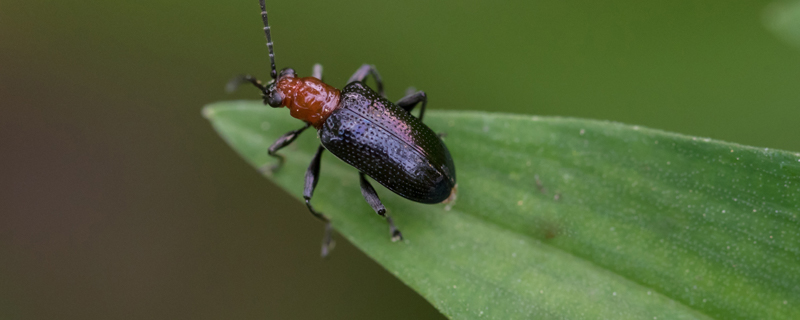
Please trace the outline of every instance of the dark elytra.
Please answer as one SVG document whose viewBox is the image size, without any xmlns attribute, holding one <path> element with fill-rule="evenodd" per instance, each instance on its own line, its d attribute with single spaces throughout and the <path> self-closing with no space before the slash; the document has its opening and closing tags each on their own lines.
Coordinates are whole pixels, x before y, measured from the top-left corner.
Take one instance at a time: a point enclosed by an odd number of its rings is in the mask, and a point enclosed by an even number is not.
<svg viewBox="0 0 800 320">
<path fill-rule="evenodd" d="M 417 118 L 376 93 L 361 82 L 352 82 L 341 91 L 339 108 L 330 115 L 319 132 L 322 145 L 335 156 L 366 174 L 393 192 L 410 200 L 429 204 L 440 203 L 449 197 L 456 181 L 455 166 L 448 150 L 440 138 Z"/>
</svg>

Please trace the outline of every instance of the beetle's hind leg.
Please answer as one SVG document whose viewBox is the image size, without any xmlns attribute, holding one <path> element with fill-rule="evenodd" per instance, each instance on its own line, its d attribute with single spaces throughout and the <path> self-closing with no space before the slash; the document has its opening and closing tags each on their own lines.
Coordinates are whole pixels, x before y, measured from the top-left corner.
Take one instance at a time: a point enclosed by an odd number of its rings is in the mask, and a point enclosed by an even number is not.
<svg viewBox="0 0 800 320">
<path fill-rule="evenodd" d="M 359 171 L 361 191 L 368 204 L 374 209 L 376 213 L 386 218 L 387 221 L 390 227 L 391 238 L 393 242 L 395 241 L 402 240 L 402 235 L 400 231 L 396 227 L 393 222 L 392 218 L 386 215 L 386 210 L 379 198 L 376 192 L 369 182 L 367 181 L 365 175 Z"/>
<path fill-rule="evenodd" d="M 285 161 L 285 157 L 281 154 L 277 154 L 277 151 L 290 144 L 305 130 L 311 125 L 307 123 L 305 126 L 299 129 L 291 131 L 287 133 L 282 136 L 269 147 L 268 151 L 268 155 L 278 159 L 278 163 L 270 165 L 266 165 L 259 169 L 261 172 L 270 174 L 280 169 Z"/>
<path fill-rule="evenodd" d="M 426 108 L 427 102 L 427 94 L 423 91 L 418 91 L 410 94 L 396 102 L 396 105 L 404 109 L 410 113 L 416 106 L 420 102 L 422 102 L 418 119 L 422 121 Z"/>
<path fill-rule="evenodd" d="M 320 163 L 322 153 L 326 149 L 322 146 L 319 146 L 317 151 L 309 166 L 305 176 L 304 194 L 303 195 L 307 206 L 313 216 L 326 223 L 321 250 L 321 256 L 326 257 L 331 249 L 332 249 L 334 244 L 331 238 L 332 228 L 330 219 L 321 213 L 316 211 L 310 203 L 311 198 L 319 179 Z"/>
<path fill-rule="evenodd" d="M 385 97 L 385 93 L 383 87 L 383 83 L 381 78 L 376 68 L 372 65 L 364 64 L 354 73 L 348 81 L 347 84 L 357 81 L 361 82 L 365 81 L 368 75 L 372 75 L 374 78 L 377 85 L 378 92 L 380 96 Z"/>
</svg>

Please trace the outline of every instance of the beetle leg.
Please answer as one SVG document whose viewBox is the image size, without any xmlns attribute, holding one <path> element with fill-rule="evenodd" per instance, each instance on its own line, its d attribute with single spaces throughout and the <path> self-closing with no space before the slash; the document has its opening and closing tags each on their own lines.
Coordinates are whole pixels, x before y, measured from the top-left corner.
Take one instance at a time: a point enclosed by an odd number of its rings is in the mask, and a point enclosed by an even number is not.
<svg viewBox="0 0 800 320">
<path fill-rule="evenodd" d="M 348 81 L 347 84 L 357 81 L 364 82 L 368 75 L 372 75 L 375 80 L 379 94 L 383 97 L 385 97 L 382 80 L 376 69 L 373 65 L 364 64 L 354 73 Z"/>
<path fill-rule="evenodd" d="M 322 78 L 323 68 L 321 64 L 317 63 L 318 64 L 314 64 L 313 69 L 312 75 L 313 77 L 318 79 L 318 80 L 322 81 Z"/>
<path fill-rule="evenodd" d="M 391 239 L 394 241 L 402 240 L 402 236 L 401 232 L 397 229 L 393 222 L 392 218 L 386 215 L 386 210 L 384 206 L 381 202 L 376 192 L 369 182 L 366 179 L 365 175 L 361 172 L 359 172 L 360 180 L 361 191 L 368 204 L 374 209 L 376 213 L 386 218 L 386 219 L 390 226 Z"/>
<path fill-rule="evenodd" d="M 245 82 L 249 82 L 258 88 L 261 92 L 265 92 L 265 86 L 258 80 L 250 75 L 240 75 L 231 79 L 226 85 L 226 92 L 230 93 L 235 91 L 241 84 Z"/>
<path fill-rule="evenodd" d="M 386 219 L 390 227 L 390 233 L 392 236 L 391 238 L 392 242 L 403 240 L 403 238 L 401 232 L 396 227 L 393 222 L 393 219 L 389 216 L 387 216 Z"/>
<path fill-rule="evenodd" d="M 331 226 L 330 219 L 321 213 L 316 211 L 310 203 L 310 200 L 312 196 L 319 179 L 320 163 L 322 152 L 326 149 L 320 145 L 315 155 L 310 164 L 305 176 L 304 194 L 303 195 L 306 204 L 312 215 L 318 219 L 326 223 L 321 252 L 322 257 L 327 256 L 332 245 L 331 236 Z"/>
<path fill-rule="evenodd" d="M 424 91 L 417 91 L 416 93 L 410 94 L 396 102 L 396 104 L 410 113 L 416 106 L 420 102 L 422 102 L 420 113 L 418 117 L 419 120 L 422 121 L 426 107 L 427 101 L 427 97 Z"/>
<path fill-rule="evenodd" d="M 277 151 L 290 144 L 305 130 L 311 125 L 307 124 L 301 128 L 287 133 L 282 136 L 269 147 L 268 151 L 268 155 L 278 159 L 278 163 L 268 166 L 263 167 L 259 170 L 266 173 L 274 172 L 282 166 L 285 160 L 284 156 L 276 153 Z"/>
</svg>

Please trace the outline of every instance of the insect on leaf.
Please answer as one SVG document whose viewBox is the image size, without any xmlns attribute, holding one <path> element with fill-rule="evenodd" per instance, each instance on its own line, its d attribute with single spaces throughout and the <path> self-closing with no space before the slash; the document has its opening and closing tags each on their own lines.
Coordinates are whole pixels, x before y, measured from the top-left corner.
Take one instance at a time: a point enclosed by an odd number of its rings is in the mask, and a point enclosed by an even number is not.
<svg viewBox="0 0 800 320">
<path fill-rule="evenodd" d="M 459 196 L 449 212 L 444 205 L 425 205 L 408 201 L 375 184 L 386 207 L 407 240 L 391 243 L 386 222 L 374 213 L 360 193 L 357 171 L 329 154 L 323 156 L 321 179 L 313 200 L 315 207 L 332 217 L 334 229 L 453 319 L 800 319 L 800 154 L 745 146 L 609 122 L 576 119 L 473 112 L 428 111 L 424 122 L 437 132 L 443 132 L 457 168 Z M 256 169 L 273 161 L 267 154 L 267 147 L 282 134 L 302 125 L 296 120 L 259 102 L 233 101 L 208 105 L 203 112 L 224 140 Z M 288 158 L 285 167 L 269 179 L 301 200 L 304 172 L 319 142 L 313 134 L 307 134 L 281 152 Z"/>
</svg>

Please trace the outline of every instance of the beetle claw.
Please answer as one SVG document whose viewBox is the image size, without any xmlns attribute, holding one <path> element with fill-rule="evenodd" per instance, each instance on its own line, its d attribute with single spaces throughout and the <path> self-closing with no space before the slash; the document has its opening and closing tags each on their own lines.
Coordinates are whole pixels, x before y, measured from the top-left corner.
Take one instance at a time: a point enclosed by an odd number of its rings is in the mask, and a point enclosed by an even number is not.
<svg viewBox="0 0 800 320">
<path fill-rule="evenodd" d="M 400 231 L 396 229 L 395 228 L 392 232 L 392 236 L 391 238 L 392 242 L 395 242 L 403 240 L 403 239 L 402 235 Z"/>
<path fill-rule="evenodd" d="M 326 258 L 330 252 L 335 246 L 335 242 L 332 238 L 332 226 L 330 222 L 328 222 L 325 227 L 322 244 L 321 251 L 321 257 Z"/>
<path fill-rule="evenodd" d="M 270 176 L 270 177 L 279 170 L 282 167 L 279 162 L 278 164 L 270 164 L 262 166 L 258 169 L 258 171 L 265 175 Z"/>
<path fill-rule="evenodd" d="M 329 254 L 335 247 L 336 242 L 334 240 L 330 240 L 330 242 L 322 245 L 321 253 L 321 257 L 326 259 Z"/>
<path fill-rule="evenodd" d="M 396 242 L 402 240 L 403 240 L 402 234 L 401 233 L 399 229 L 397 229 L 393 222 L 393 219 L 387 215 L 386 219 L 390 227 L 391 238 L 392 242 Z"/>
</svg>

